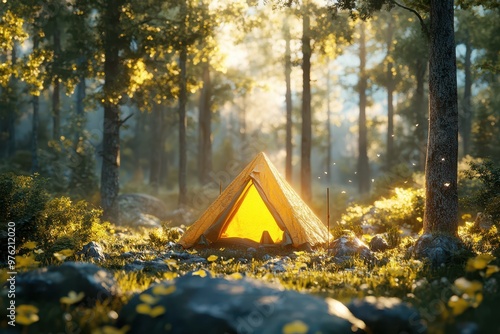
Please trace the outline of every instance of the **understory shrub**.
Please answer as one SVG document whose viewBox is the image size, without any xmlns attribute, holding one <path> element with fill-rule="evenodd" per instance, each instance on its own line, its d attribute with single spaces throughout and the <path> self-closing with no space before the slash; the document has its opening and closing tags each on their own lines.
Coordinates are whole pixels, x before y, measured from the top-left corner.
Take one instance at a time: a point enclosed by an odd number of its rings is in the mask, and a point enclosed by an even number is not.
<svg viewBox="0 0 500 334">
<path fill-rule="evenodd" d="M 7 231 L 8 223 L 11 222 L 15 223 L 15 232 L 16 244 L 21 244 L 29 238 L 33 236 L 37 229 L 37 222 L 49 199 L 49 194 L 44 190 L 45 180 L 35 174 L 31 176 L 22 176 L 11 173 L 0 174 L 0 240 L 2 245 L 6 245 Z M 0 254 L 2 258 L 6 255 L 7 247 L 2 247 Z"/>
<path fill-rule="evenodd" d="M 490 161 L 471 161 L 469 164 L 470 168 L 462 172 L 463 176 L 472 182 L 464 182 L 460 198 L 460 201 L 462 205 L 472 211 L 478 212 L 482 212 L 487 215 L 490 215 L 493 221 L 497 223 L 500 222 L 500 167 L 495 165 Z"/>
<path fill-rule="evenodd" d="M 75 203 L 68 197 L 59 197 L 51 199 L 49 195 L 45 190 L 45 180 L 36 174 L 29 176 L 22 176 L 11 173 L 0 174 L 0 213 L 1 231 L 0 238 L 2 244 L 6 244 L 7 232 L 8 222 L 15 222 L 15 241 L 18 246 L 28 241 L 36 241 L 38 245 L 46 249 L 50 249 L 56 244 L 70 245 L 73 250 L 78 250 L 86 243 L 92 241 L 101 241 L 106 240 L 106 229 L 108 225 L 101 223 L 100 218 L 102 214 L 101 210 L 94 208 L 87 202 L 83 200 Z M 0 250 L 2 258 L 6 256 L 7 246 Z"/>
<path fill-rule="evenodd" d="M 341 220 L 342 228 L 346 228 L 352 230 L 357 234 L 361 234 L 363 225 L 372 227 L 379 232 L 387 232 L 391 230 L 395 227 L 399 228 L 404 227 L 414 232 L 419 232 L 422 228 L 423 223 L 424 201 L 424 189 L 399 188 L 395 188 L 391 197 L 387 198 L 382 198 L 367 206 L 357 205 L 353 205 L 347 209 Z"/>
</svg>

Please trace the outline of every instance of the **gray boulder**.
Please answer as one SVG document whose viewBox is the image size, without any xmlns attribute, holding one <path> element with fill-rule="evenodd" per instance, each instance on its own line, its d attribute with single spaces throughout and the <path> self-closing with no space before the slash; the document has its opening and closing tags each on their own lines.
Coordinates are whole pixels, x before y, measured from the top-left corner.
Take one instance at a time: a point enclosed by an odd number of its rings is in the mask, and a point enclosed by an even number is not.
<svg viewBox="0 0 500 334">
<path fill-rule="evenodd" d="M 391 298 L 370 296 L 363 299 L 357 299 L 348 304 L 347 306 L 354 316 L 365 322 L 366 326 L 370 329 L 373 334 L 398 334 L 402 333 L 411 334 L 423 334 L 427 332 L 427 328 L 421 318 L 418 311 L 409 304 L 403 302 L 398 298 Z"/>
<path fill-rule="evenodd" d="M 168 329 L 170 333 L 258 333 L 267 334 L 282 333 L 286 326 L 296 326 L 310 333 L 353 333 L 353 327 L 359 329 L 354 332 L 363 333 L 364 323 L 354 317 L 344 305 L 332 299 L 323 299 L 294 291 L 284 290 L 280 285 L 272 285 L 253 279 L 245 278 L 238 280 L 194 276 L 190 273 L 173 281 L 164 281 L 135 296 L 120 311 L 117 327 L 130 326 L 128 333 L 161 333 Z"/>
<path fill-rule="evenodd" d="M 77 293 L 84 292 L 84 297 L 81 302 L 88 306 L 92 306 L 98 301 L 102 301 L 119 295 L 120 292 L 113 275 L 108 271 L 93 264 L 80 262 L 66 262 L 58 266 L 51 266 L 34 270 L 19 274 L 16 279 L 16 296 L 19 300 L 30 301 L 46 301 L 59 303 L 61 297 L 68 296 L 71 290 Z"/>
<path fill-rule="evenodd" d="M 83 246 L 83 249 L 77 254 L 83 255 L 84 258 L 93 260 L 98 262 L 102 261 L 106 259 L 106 256 L 102 247 L 99 243 L 93 241 Z"/>
<path fill-rule="evenodd" d="M 383 237 L 382 235 L 375 235 L 371 240 L 369 244 L 370 250 L 371 250 L 375 252 L 382 252 L 390 248 L 387 242 Z"/>
<path fill-rule="evenodd" d="M 368 261 L 371 261 L 375 259 L 374 256 L 366 244 L 356 237 L 351 235 L 345 235 L 333 241 L 330 245 L 329 249 L 329 253 L 335 257 L 343 259 L 358 255 L 361 258 Z"/>
<path fill-rule="evenodd" d="M 120 224 L 132 226 L 149 226 L 151 227 L 160 226 L 161 221 L 167 220 L 167 209 L 163 202 L 157 198 L 146 194 L 135 193 L 133 194 L 125 194 L 119 195 L 117 199 L 118 203 L 120 216 L 119 219 Z"/>
<path fill-rule="evenodd" d="M 465 248 L 465 246 L 461 240 L 455 237 L 446 234 L 430 233 L 425 233 L 417 240 L 411 251 L 412 252 L 412 256 L 418 259 L 426 259 L 434 266 L 444 265 L 446 263 L 451 261 L 455 258 L 462 257 L 466 258 L 472 255 L 471 251 Z"/>
</svg>

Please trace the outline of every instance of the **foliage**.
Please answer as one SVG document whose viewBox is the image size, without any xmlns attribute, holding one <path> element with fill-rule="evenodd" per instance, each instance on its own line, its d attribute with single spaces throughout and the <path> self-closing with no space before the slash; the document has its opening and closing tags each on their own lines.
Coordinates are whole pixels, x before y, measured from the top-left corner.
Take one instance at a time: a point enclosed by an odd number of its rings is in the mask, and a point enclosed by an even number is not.
<svg viewBox="0 0 500 334">
<path fill-rule="evenodd" d="M 15 222 L 16 238 L 16 242 L 22 243 L 33 236 L 36 232 L 38 228 L 37 223 L 49 199 L 49 195 L 44 188 L 46 182 L 37 174 L 30 176 L 19 176 L 12 173 L 0 174 L 0 222 L 2 223 L 1 230 L 7 232 L 7 222 Z M 0 252 L 4 252 L 8 250 L 4 247 Z"/>
<path fill-rule="evenodd" d="M 474 180 L 478 180 L 480 183 L 479 187 L 472 188 L 471 192 L 472 194 L 462 199 L 463 204 L 469 208 L 478 211 L 482 211 L 483 213 L 491 216 L 494 222 L 500 222 L 500 167 L 495 165 L 490 161 L 479 162 L 475 161 L 470 161 L 470 170 L 466 170 L 462 173 L 467 179 Z"/>
<path fill-rule="evenodd" d="M 91 241 L 97 241 L 102 242 L 107 239 L 107 234 L 106 229 L 108 225 L 100 222 L 101 210 L 93 208 L 84 200 L 74 203 L 67 197 L 61 197 L 50 200 L 46 206 L 37 225 L 37 231 L 36 238 L 42 247 L 53 252 L 69 248 L 76 250 L 80 250 L 85 244 Z"/>
<path fill-rule="evenodd" d="M 169 227 L 168 222 L 163 222 L 162 227 L 149 232 L 149 238 L 151 242 L 154 247 L 161 250 L 164 249 L 168 242 L 176 242 L 181 238 L 181 233 L 179 228 L 175 228 Z"/>
<path fill-rule="evenodd" d="M 388 231 L 395 227 L 398 231 L 402 227 L 409 229 L 414 232 L 420 231 L 422 227 L 424 204 L 424 193 L 423 189 L 411 189 L 395 188 L 392 196 L 388 198 L 382 198 L 374 202 L 373 205 L 364 206 L 360 205 L 354 205 L 348 208 L 342 218 L 341 224 L 344 228 L 348 228 L 354 231 L 358 234 L 362 234 L 362 226 L 367 225 L 374 229 L 384 232 Z"/>
</svg>

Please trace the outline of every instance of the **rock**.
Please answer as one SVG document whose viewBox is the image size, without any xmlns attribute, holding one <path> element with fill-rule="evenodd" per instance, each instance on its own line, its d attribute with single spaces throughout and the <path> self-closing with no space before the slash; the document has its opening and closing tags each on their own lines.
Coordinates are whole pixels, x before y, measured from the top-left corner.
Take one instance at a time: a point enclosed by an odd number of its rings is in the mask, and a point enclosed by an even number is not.
<svg viewBox="0 0 500 334">
<path fill-rule="evenodd" d="M 193 256 L 187 259 L 182 261 L 182 263 L 191 264 L 207 264 L 208 262 L 205 258 L 198 256 Z"/>
<path fill-rule="evenodd" d="M 335 240 L 330 244 L 329 253 L 336 257 L 343 258 L 358 255 L 364 260 L 373 261 L 374 257 L 368 246 L 361 241 L 356 236 L 345 235 Z"/>
<path fill-rule="evenodd" d="M 153 215 L 142 213 L 139 212 L 133 221 L 133 225 L 136 226 L 150 227 L 152 228 L 161 227 L 161 220 Z"/>
<path fill-rule="evenodd" d="M 102 246 L 98 243 L 93 241 L 83 246 L 83 248 L 80 252 L 76 253 L 79 254 L 83 255 L 83 257 L 87 259 L 91 259 L 98 262 L 106 259 L 106 254 L 105 256 Z"/>
<path fill-rule="evenodd" d="M 474 229 L 479 230 L 483 232 L 488 231 L 491 229 L 494 224 L 493 221 L 492 216 L 481 212 L 478 212 L 474 222 Z"/>
<path fill-rule="evenodd" d="M 380 235 L 375 235 L 371 240 L 369 244 L 370 250 L 374 251 L 375 252 L 381 252 L 386 250 L 390 248 L 386 240 Z"/>
<path fill-rule="evenodd" d="M 93 264 L 80 262 L 66 262 L 58 266 L 51 266 L 34 270 L 19 274 L 16 279 L 16 297 L 21 300 L 34 301 L 32 300 L 49 301 L 59 303 L 60 298 L 68 295 L 71 290 L 77 293 L 84 292 L 84 297 L 82 303 L 89 306 L 93 306 L 96 301 L 102 301 L 119 295 L 120 293 L 113 274 L 108 271 Z"/>
<path fill-rule="evenodd" d="M 120 216 L 119 218 L 120 224 L 125 225 L 136 226 L 141 223 L 145 226 L 160 226 L 160 222 L 167 219 L 167 209 L 163 202 L 157 198 L 146 194 L 123 194 L 118 196 L 117 201 L 118 201 Z"/>
<path fill-rule="evenodd" d="M 123 253 L 119 256 L 126 259 L 134 257 L 134 254 L 130 252 L 127 252 Z"/>
<path fill-rule="evenodd" d="M 287 264 L 283 261 L 279 259 L 274 259 L 267 261 L 263 266 L 263 268 L 274 273 L 279 273 L 286 272 L 287 270 Z"/>
<path fill-rule="evenodd" d="M 170 223 L 176 226 L 186 225 L 190 225 L 195 219 L 194 215 L 192 210 L 189 210 L 185 208 L 180 208 L 166 214 L 166 220 L 168 220 L 172 222 Z"/>
<path fill-rule="evenodd" d="M 129 263 L 125 264 L 124 269 L 126 271 L 140 271 L 144 269 L 146 265 L 144 261 L 139 260 L 135 260 L 131 263 Z"/>
<path fill-rule="evenodd" d="M 440 234 L 424 233 L 415 243 L 412 256 L 418 259 L 428 259 L 432 265 L 436 267 L 451 261 L 453 258 L 461 256 L 470 256 L 471 252 L 467 250 L 461 240 L 450 235 Z"/>
<path fill-rule="evenodd" d="M 473 322 L 459 322 L 453 327 L 455 327 L 453 332 L 459 334 L 477 334 L 481 333 L 481 331 L 478 324 L 477 324 Z"/>
<path fill-rule="evenodd" d="M 403 302 L 398 298 L 392 298 L 368 296 L 363 299 L 357 299 L 350 302 L 347 306 L 354 316 L 365 322 L 366 326 L 370 329 L 372 333 L 395 334 L 405 333 L 410 334 L 419 334 L 426 333 L 427 329 L 419 314 L 419 312 L 409 304 Z"/>
<path fill-rule="evenodd" d="M 344 305 L 332 299 L 323 299 L 294 291 L 286 290 L 280 285 L 274 285 L 246 277 L 239 280 L 229 280 L 221 278 L 200 277 L 190 273 L 173 281 L 164 281 L 135 296 L 121 310 L 117 323 L 118 327 L 130 326 L 129 334 L 140 333 L 162 333 L 167 329 L 173 334 L 188 333 L 257 333 L 267 334 L 282 333 L 285 327 L 294 325 L 309 333 L 353 333 L 352 327 L 364 328 L 364 323 L 354 317 Z M 138 308 L 144 312 L 138 313 Z"/>
</svg>

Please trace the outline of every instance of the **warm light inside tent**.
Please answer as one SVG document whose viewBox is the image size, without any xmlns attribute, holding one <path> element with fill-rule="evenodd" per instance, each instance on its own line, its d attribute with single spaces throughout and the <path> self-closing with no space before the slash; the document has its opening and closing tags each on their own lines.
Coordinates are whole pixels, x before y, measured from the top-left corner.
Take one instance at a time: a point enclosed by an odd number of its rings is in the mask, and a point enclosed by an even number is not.
<svg viewBox="0 0 500 334">
<path fill-rule="evenodd" d="M 284 232 L 277 223 L 252 181 L 250 181 L 245 188 L 236 202 L 225 223 L 221 231 L 220 239 L 231 238 L 242 238 L 249 239 L 258 243 L 261 241 L 262 236 L 268 233 L 273 243 L 281 243 L 284 237 Z"/>
</svg>

